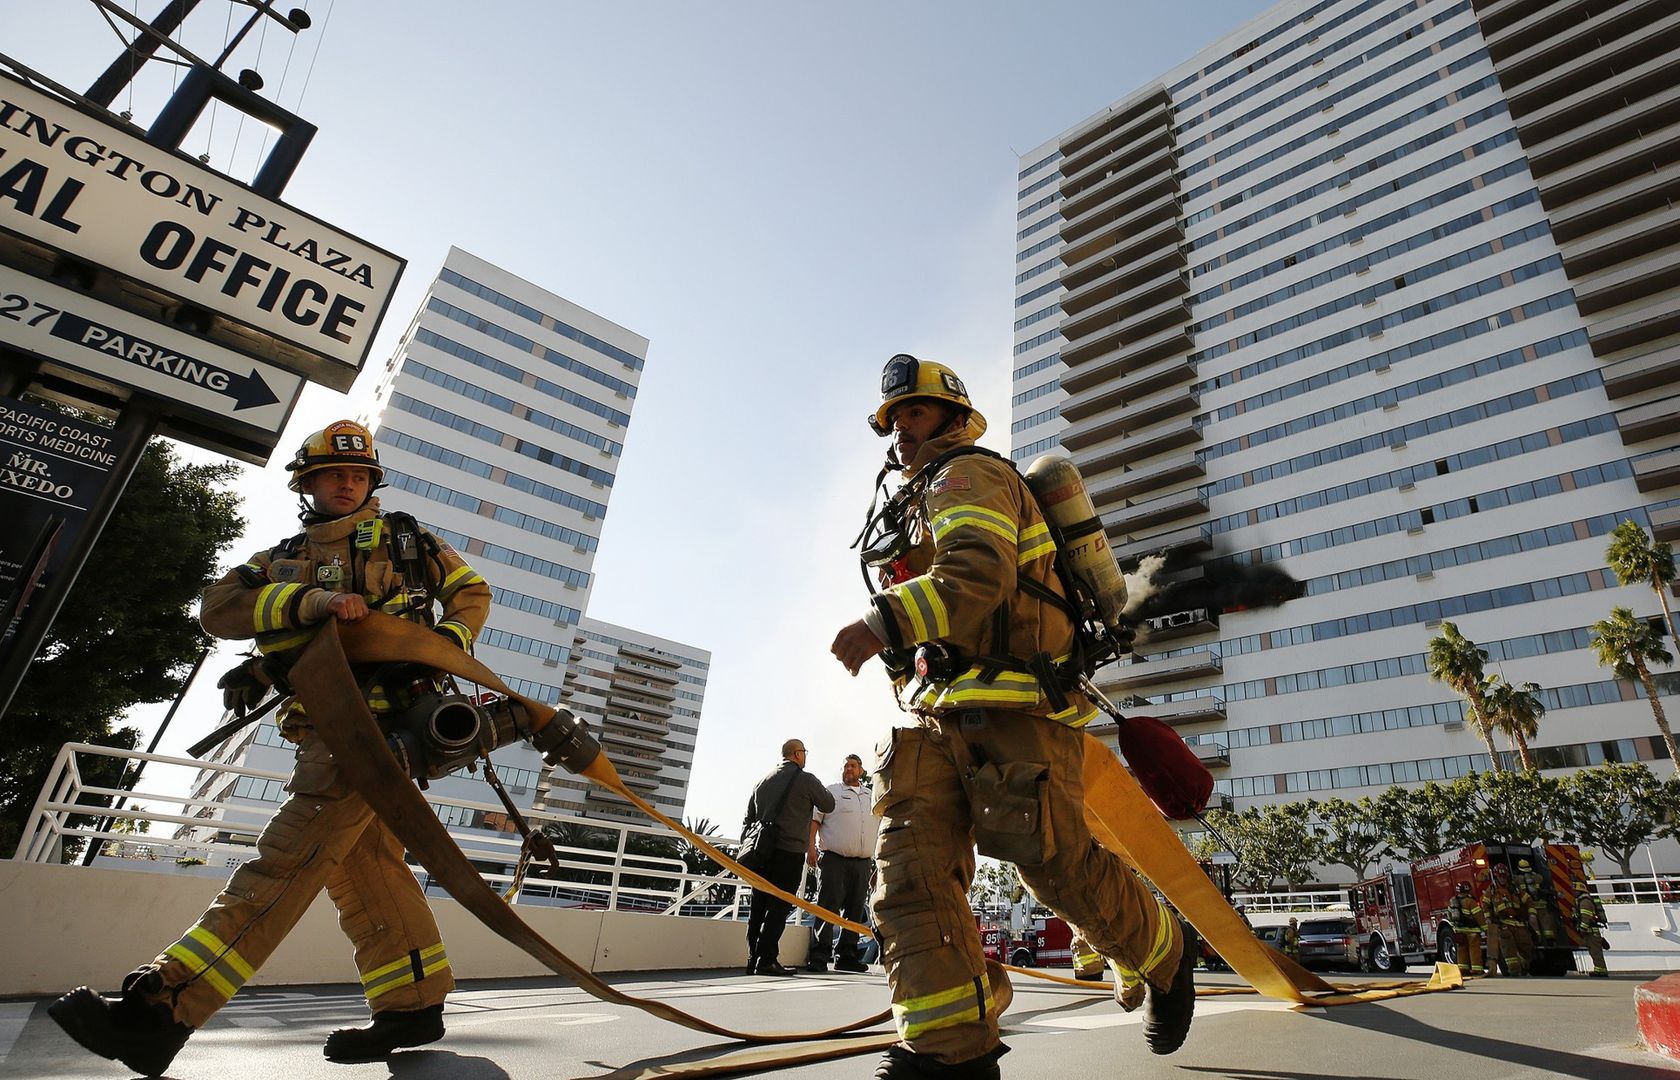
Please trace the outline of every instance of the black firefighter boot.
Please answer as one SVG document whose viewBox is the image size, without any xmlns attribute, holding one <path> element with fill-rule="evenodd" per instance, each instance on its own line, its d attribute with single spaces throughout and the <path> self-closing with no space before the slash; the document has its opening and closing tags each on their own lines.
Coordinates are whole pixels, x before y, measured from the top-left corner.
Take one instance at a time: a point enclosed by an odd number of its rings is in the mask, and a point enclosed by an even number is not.
<svg viewBox="0 0 1680 1080">
<path fill-rule="evenodd" d="M 371 1024 L 365 1027 L 337 1029 L 328 1036 L 323 1050 L 325 1058 L 340 1063 L 362 1063 L 386 1059 L 396 1049 L 426 1045 L 442 1038 L 445 1032 L 443 1021 L 443 1003 L 412 1011 L 389 1010 L 374 1014 Z"/>
<path fill-rule="evenodd" d="M 88 1050 L 107 1059 L 117 1060 L 145 1077 L 162 1075 L 194 1030 L 174 1020 L 171 1009 L 161 1001 L 147 1000 L 146 995 L 162 991 L 161 973 L 150 967 L 134 971 L 124 978 L 121 998 L 113 1000 L 102 996 L 83 985 L 47 1006 L 49 1015 L 73 1040 Z"/>
<path fill-rule="evenodd" d="M 1007 1045 L 1001 1045 L 980 1057 L 956 1064 L 947 1063 L 931 1055 L 918 1053 L 894 1044 L 887 1049 L 874 1074 L 875 1080 L 999 1080 L 1000 1074 L 998 1059 L 1010 1049 Z"/>
<path fill-rule="evenodd" d="M 1199 950 L 1199 937 L 1187 922 L 1180 921 L 1183 943 L 1181 957 L 1175 977 L 1169 990 L 1161 991 L 1146 980 L 1143 1029 L 1147 1045 L 1152 1053 L 1162 1055 L 1173 1053 L 1183 1045 L 1192 1020 L 1195 1004 L 1194 971 Z"/>
</svg>

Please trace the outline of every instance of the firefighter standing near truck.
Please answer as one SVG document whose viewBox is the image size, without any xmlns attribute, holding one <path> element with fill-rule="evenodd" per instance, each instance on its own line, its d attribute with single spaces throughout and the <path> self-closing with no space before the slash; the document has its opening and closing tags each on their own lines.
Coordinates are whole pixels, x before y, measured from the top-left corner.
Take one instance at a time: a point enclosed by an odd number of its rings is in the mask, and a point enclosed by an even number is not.
<svg viewBox="0 0 1680 1080">
<path fill-rule="evenodd" d="M 241 864 L 198 922 L 154 960 L 123 978 L 120 999 L 106 999 L 83 986 L 48 1007 L 51 1017 L 85 1048 L 151 1076 L 163 1072 L 188 1038 L 229 1000 L 266 960 L 325 886 L 355 949 L 355 960 L 373 1020 L 369 1027 L 336 1030 L 326 1040 L 324 1055 L 340 1063 L 379 1060 L 396 1048 L 431 1043 L 443 1035 L 443 1001 L 455 983 L 437 925 L 397 838 L 346 782 L 297 701 L 283 700 L 276 715 L 281 733 L 298 744 L 297 763 L 285 789 L 291 794 L 257 840 L 258 856 Z M 328 620 L 354 623 L 374 609 L 429 624 L 434 601 L 443 607 L 435 631 L 468 650 L 490 611 L 491 587 L 455 553 L 405 515 L 383 514 L 373 494 L 384 476 L 368 430 L 346 419 L 310 436 L 289 464 L 289 489 L 299 494 L 304 532 L 232 570 L 204 591 L 200 621 L 209 632 L 224 639 L 253 639 L 272 673 L 282 669 Z M 408 704 L 407 695 L 431 673 L 405 665 L 358 671 L 370 710 L 382 717 Z M 268 692 L 251 665 L 242 679 L 223 679 L 229 697 L 249 706 Z"/>
<path fill-rule="evenodd" d="M 1491 871 L 1492 884 L 1481 900 L 1481 914 L 1487 940 L 1487 967 L 1490 975 L 1500 973 L 1500 961 L 1504 963 L 1504 974 L 1516 976 L 1527 974 L 1527 955 L 1520 945 L 1526 936 L 1526 911 L 1510 883 L 1509 869 L 1504 864 L 1496 864 Z"/>
<path fill-rule="evenodd" d="M 1063 916 L 1117 973 L 1116 992 L 1145 1002 L 1145 1039 L 1153 1053 L 1170 1053 L 1183 1043 L 1194 1011 L 1194 934 L 1169 913 L 1128 866 L 1095 843 L 1083 818 L 1083 727 L 1099 713 L 1058 667 L 1075 647 L 1075 615 L 1055 568 L 1056 546 L 1037 500 L 1007 460 L 972 445 L 986 427 L 959 378 L 945 366 L 900 353 L 887 362 L 871 427 L 894 440 L 885 472 L 900 469 L 906 483 L 887 504 L 895 514 L 886 551 L 871 543 L 866 559 L 881 575 L 867 615 L 840 629 L 830 650 L 853 676 L 869 658 L 887 653 L 889 674 L 908 675 L 900 664 L 915 653 L 921 682 L 911 701 L 916 726 L 896 728 L 878 750 L 874 799 L 883 821 L 877 856 L 880 880 L 874 903 L 899 1039 L 875 1072 L 878 1079 L 996 1077 L 1001 1054 L 995 996 L 967 899 L 976 851 L 1011 862 L 1039 900 Z"/>
<path fill-rule="evenodd" d="M 1482 942 L 1483 932 L 1477 905 L 1468 882 L 1458 882 L 1447 910 L 1448 920 L 1454 935 L 1457 953 L 1457 964 L 1463 974 L 1481 976 L 1484 972 L 1482 960 Z"/>
<path fill-rule="evenodd" d="M 1576 883 L 1575 923 L 1593 964 L 1590 977 L 1607 977 L 1604 932 L 1607 927 L 1607 916 L 1602 903 L 1593 891 L 1589 883 L 1583 880 Z"/>
</svg>

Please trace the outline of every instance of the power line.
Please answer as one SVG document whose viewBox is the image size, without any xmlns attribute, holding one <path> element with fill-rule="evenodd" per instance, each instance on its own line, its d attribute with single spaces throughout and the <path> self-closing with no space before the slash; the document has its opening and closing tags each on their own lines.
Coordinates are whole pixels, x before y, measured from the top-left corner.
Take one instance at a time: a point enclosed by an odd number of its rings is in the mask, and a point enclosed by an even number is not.
<svg viewBox="0 0 1680 1080">
<path fill-rule="evenodd" d="M 220 103 L 218 99 L 213 99 L 211 103 L 211 110 L 205 151 L 201 158 L 207 165 L 211 155 L 211 148 L 213 141 L 215 122 Z M 228 15 L 224 31 L 223 50 L 226 50 L 227 43 L 231 35 L 231 23 L 234 5 L 233 0 L 228 0 Z"/>
<path fill-rule="evenodd" d="M 336 0 L 330 0 L 327 14 L 323 21 L 322 25 L 304 82 L 295 110 L 301 114 L 301 110 L 303 99 L 306 94 L 316 61 L 336 4 Z"/>
</svg>

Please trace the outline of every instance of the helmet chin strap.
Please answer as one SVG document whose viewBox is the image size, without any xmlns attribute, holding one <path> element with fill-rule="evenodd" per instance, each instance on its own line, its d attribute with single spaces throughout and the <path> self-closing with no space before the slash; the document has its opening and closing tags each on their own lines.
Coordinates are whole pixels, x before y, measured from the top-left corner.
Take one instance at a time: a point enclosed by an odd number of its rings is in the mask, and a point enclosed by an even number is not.
<svg viewBox="0 0 1680 1080">
<path fill-rule="evenodd" d="M 367 495 L 358 506 L 342 515 L 325 514 L 313 508 L 309 494 L 300 492 L 298 502 L 300 520 L 306 526 L 330 521 L 356 513 L 366 507 L 376 492 L 387 485 L 381 483 L 370 485 Z"/>
</svg>

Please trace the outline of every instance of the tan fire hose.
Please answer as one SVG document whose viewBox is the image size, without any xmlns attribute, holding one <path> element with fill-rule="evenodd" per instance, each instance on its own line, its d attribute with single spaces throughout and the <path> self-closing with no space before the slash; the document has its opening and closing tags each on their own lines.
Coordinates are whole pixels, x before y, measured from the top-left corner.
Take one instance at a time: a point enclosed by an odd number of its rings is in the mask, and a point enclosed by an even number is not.
<svg viewBox="0 0 1680 1080">
<path fill-rule="evenodd" d="M 513 692 L 478 660 L 416 624 L 376 612 L 354 623 L 327 622 L 303 651 L 291 675 L 301 701 L 346 778 L 441 886 L 492 930 L 599 999 L 636 1008 L 691 1029 L 750 1043 L 806 1043 L 745 1051 L 700 1062 L 619 1071 L 612 1078 L 699 1076 L 748 1072 L 868 1052 L 897 1042 L 896 1033 L 861 1031 L 890 1020 L 891 1010 L 820 1032 L 746 1033 L 713 1023 L 658 1001 L 637 998 L 614 989 L 543 939 L 482 880 L 395 761 L 350 672 L 349 663 L 408 662 L 423 664 L 504 694 L 523 708 L 537 730 L 555 715 L 551 707 Z M 1307 1006 L 1354 1004 L 1454 988 L 1463 985 L 1456 965 L 1439 964 L 1430 980 L 1388 984 L 1329 984 L 1258 940 L 1215 887 L 1113 752 L 1088 735 L 1084 762 L 1087 821 L 1097 841 L 1146 876 L 1253 988 L 1202 988 L 1197 994 L 1257 993 Z M 769 892 L 832 924 L 872 937 L 870 929 L 781 890 L 651 806 L 625 785 L 603 752 L 582 774 L 638 806 L 756 889 Z M 1005 971 L 1106 993 L 1109 987 L 990 962 L 993 988 L 1002 987 L 999 1014 L 1012 994 Z"/>
</svg>

